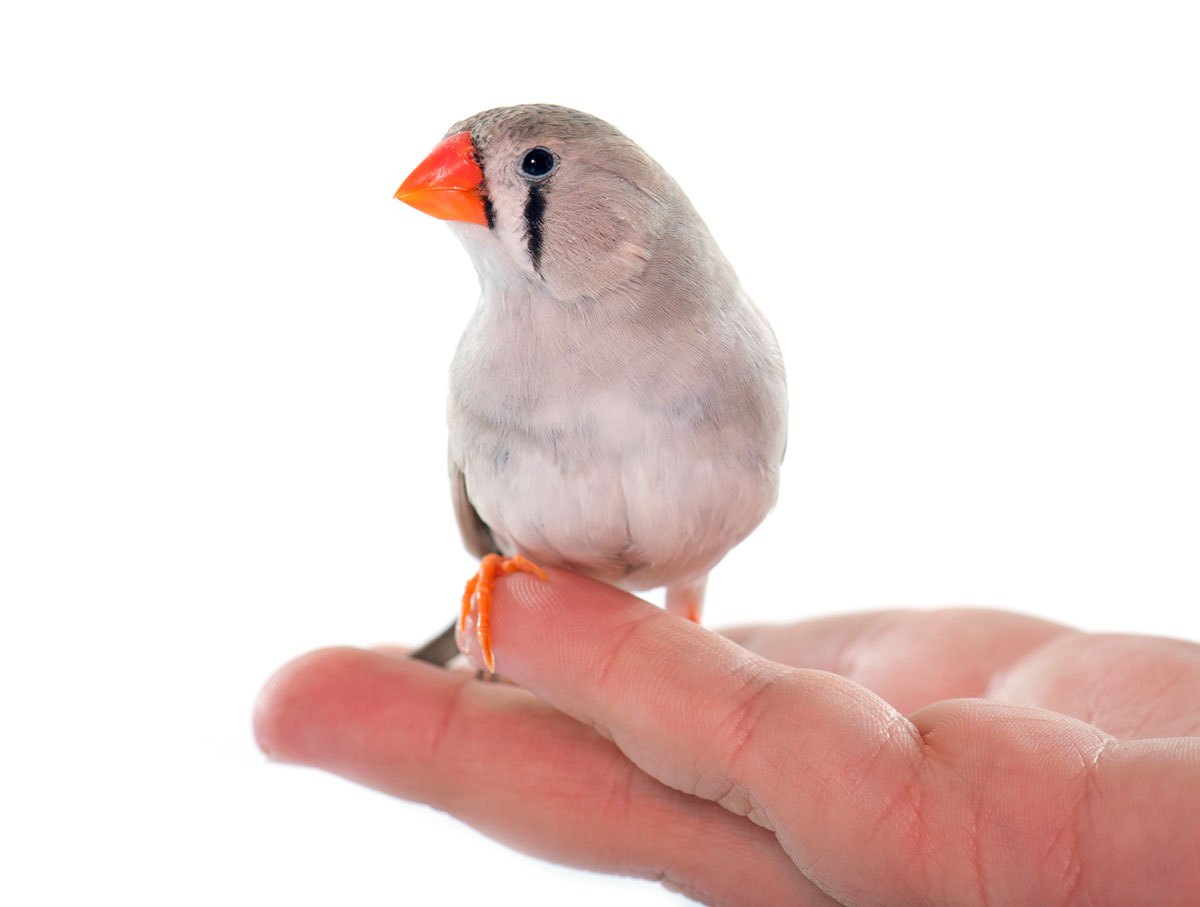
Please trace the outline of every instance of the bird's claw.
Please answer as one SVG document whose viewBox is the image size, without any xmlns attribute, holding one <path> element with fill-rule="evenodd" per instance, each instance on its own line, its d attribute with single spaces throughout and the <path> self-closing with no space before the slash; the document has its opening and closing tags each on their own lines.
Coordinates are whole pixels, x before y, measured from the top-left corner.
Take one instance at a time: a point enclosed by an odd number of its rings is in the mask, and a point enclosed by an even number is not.
<svg viewBox="0 0 1200 907">
<path fill-rule="evenodd" d="M 476 630 L 484 661 L 489 672 L 495 672 L 490 631 L 490 614 L 492 595 L 496 577 L 520 571 L 530 573 L 544 580 L 548 578 L 542 569 L 523 555 L 504 557 L 498 554 L 488 554 L 482 559 L 478 571 L 467 581 L 462 600 L 459 627 L 460 634 L 466 631 L 468 617 L 474 605 Z"/>
</svg>

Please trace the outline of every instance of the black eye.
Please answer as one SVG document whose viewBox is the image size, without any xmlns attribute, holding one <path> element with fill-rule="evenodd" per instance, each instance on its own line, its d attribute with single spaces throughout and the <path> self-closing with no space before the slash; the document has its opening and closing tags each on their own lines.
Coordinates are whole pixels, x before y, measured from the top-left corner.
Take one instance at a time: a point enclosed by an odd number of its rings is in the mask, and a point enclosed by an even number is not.
<svg viewBox="0 0 1200 907">
<path fill-rule="evenodd" d="M 524 174 L 531 177 L 538 178 L 545 176 L 553 170 L 556 164 L 556 160 L 554 154 L 546 148 L 539 146 L 526 151 L 521 162 L 521 169 Z"/>
</svg>

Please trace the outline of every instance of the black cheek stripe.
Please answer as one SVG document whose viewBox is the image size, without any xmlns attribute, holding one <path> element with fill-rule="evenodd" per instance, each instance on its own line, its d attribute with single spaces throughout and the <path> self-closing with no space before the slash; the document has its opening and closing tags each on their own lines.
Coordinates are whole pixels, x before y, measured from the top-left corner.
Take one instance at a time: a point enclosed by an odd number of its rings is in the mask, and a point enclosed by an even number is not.
<svg viewBox="0 0 1200 907">
<path fill-rule="evenodd" d="M 524 211 L 527 245 L 531 261 L 536 272 L 540 273 L 540 266 L 543 238 L 544 216 L 546 200 L 539 186 L 530 185 Z"/>
<path fill-rule="evenodd" d="M 480 143 L 473 134 L 471 138 L 472 148 L 472 155 L 476 164 L 481 170 L 481 182 L 478 190 L 482 200 L 487 227 L 492 231 L 495 227 L 495 216 L 494 209 L 487 190 L 486 176 L 483 176 L 484 170 L 484 161 L 483 156 L 480 152 Z"/>
</svg>

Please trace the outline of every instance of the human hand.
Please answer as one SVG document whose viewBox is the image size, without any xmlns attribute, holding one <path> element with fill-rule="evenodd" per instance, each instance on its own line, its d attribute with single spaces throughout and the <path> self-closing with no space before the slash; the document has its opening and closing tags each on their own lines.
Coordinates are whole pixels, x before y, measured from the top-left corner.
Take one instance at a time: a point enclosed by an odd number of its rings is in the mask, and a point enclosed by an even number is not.
<svg viewBox="0 0 1200 907">
<path fill-rule="evenodd" d="M 742 628 L 721 637 L 605 585 L 553 569 L 547 582 L 518 573 L 497 583 L 493 625 L 497 670 L 520 685 L 477 683 L 468 671 L 445 671 L 386 652 L 327 648 L 283 667 L 262 692 L 254 720 L 260 746 L 278 760 L 315 766 L 400 797 L 430 803 L 517 849 L 570 866 L 654 878 L 707 904 L 905 904 L 1193 904 L 1200 887 L 1200 646 L 1172 639 L 1090 635 L 1029 617 L 994 611 L 887 612 L 820 619 L 785 627 Z"/>
</svg>

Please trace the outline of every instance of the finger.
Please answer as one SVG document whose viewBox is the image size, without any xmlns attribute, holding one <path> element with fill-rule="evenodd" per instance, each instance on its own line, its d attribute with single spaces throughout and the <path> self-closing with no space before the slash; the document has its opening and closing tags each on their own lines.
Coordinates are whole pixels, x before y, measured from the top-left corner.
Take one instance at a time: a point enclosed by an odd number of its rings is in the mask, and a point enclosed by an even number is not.
<svg viewBox="0 0 1200 907">
<path fill-rule="evenodd" d="M 1050 712 L 972 700 L 939 703 L 907 719 L 860 685 L 830 673 L 784 667 L 752 655 L 732 642 L 604 585 L 554 570 L 546 582 L 515 575 L 497 585 L 492 626 L 498 670 L 575 717 L 593 723 L 640 767 L 673 788 L 711 799 L 772 829 L 798 865 L 824 889 L 847 900 L 922 899 L 932 885 L 946 902 L 963 903 L 991 896 L 997 902 L 1026 903 L 1068 898 L 1073 880 L 1062 867 L 1075 865 L 1081 848 L 1091 848 L 1089 870 L 1101 875 L 1117 865 L 1130 874 L 1149 862 L 1178 871 L 1193 845 L 1161 830 L 1146 839 L 1153 853 L 1109 854 L 1102 849 L 1108 833 L 1084 815 L 1092 798 L 1108 794 L 1118 803 L 1129 774 L 1106 777 L 1107 791 L 1091 788 L 1096 760 L 1115 742 L 1092 727 Z M 1180 763 L 1180 778 L 1193 768 Z"/>
<path fill-rule="evenodd" d="M 989 695 L 1006 701 L 1036 705 L 1083 719 L 1115 736 L 1130 739 L 1200 735 L 1200 645 L 1180 640 L 1126 635 L 1067 634 L 1032 652 L 993 684 Z"/>
<path fill-rule="evenodd" d="M 261 748 L 277 760 L 319 767 L 402 798 L 424 802 L 459 817 L 494 838 L 533 855 L 582 868 L 661 879 L 667 885 L 709 902 L 825 904 L 825 896 L 804 879 L 768 832 L 709 803 L 666 788 L 631 765 L 611 742 L 513 685 L 477 683 L 460 672 L 448 672 L 378 652 L 334 648 L 313 653 L 283 668 L 265 687 L 256 709 L 255 730 Z"/>
<path fill-rule="evenodd" d="M 1028 655 L 1064 635 L 1079 635 L 1063 625 L 1011 612 L 972 608 L 948 608 L 935 610 L 894 610 L 819 618 L 788 626 L 744 627 L 723 631 L 724 635 L 757 654 L 782 664 L 832 671 L 867 687 L 905 714 L 944 699 L 986 696 L 994 680 Z"/>
</svg>

